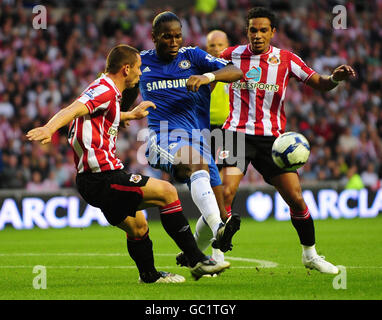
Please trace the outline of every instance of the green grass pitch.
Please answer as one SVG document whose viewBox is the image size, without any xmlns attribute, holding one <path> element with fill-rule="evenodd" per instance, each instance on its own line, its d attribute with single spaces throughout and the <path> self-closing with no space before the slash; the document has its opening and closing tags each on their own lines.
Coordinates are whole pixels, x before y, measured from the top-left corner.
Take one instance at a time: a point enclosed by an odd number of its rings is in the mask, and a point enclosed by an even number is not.
<svg viewBox="0 0 382 320">
<path fill-rule="evenodd" d="M 50 229 L 14 230 L 10 228 L 0 231 L 0 300 L 27 299 L 62 299 L 69 300 L 76 299 L 179 300 L 286 300 L 295 299 L 346 300 L 361 299 L 378 300 L 382 299 L 382 216 L 374 219 L 332 219 L 315 221 L 318 254 L 325 255 L 330 262 L 345 267 L 346 275 L 342 272 L 341 282 L 333 276 L 306 270 L 301 263 L 301 250 L 296 233 L 289 221 L 281 222 L 272 219 L 262 222 L 257 222 L 249 218 L 242 219 L 241 229 L 235 237 L 233 251 L 226 253 L 226 259 L 231 262 L 231 268 L 216 278 L 202 278 L 195 282 L 187 269 L 176 266 L 174 257 L 179 251 L 175 245 L 162 228 L 159 221 L 150 221 L 150 235 L 154 245 L 155 262 L 158 269 L 179 273 L 186 277 L 186 282 L 179 284 L 139 284 L 137 269 L 127 253 L 125 235 L 117 228 L 94 225 L 84 229 Z M 34 278 L 41 274 L 32 272 L 36 265 L 46 266 L 47 289 L 34 289 L 33 284 Z M 333 288 L 333 282 L 341 285 L 339 289 Z M 193 231 L 196 221 L 190 221 Z"/>
</svg>

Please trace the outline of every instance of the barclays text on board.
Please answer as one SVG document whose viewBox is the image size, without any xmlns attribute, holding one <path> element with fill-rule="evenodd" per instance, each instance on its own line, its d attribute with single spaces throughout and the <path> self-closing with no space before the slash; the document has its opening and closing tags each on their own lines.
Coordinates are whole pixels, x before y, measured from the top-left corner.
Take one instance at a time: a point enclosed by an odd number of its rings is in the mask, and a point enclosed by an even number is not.
<svg viewBox="0 0 382 320">
<path fill-rule="evenodd" d="M 313 219 L 326 219 L 330 217 L 335 219 L 342 218 L 353 218 L 357 217 L 366 218 L 373 218 L 382 212 L 382 188 L 375 192 L 370 192 L 366 189 L 358 190 L 346 190 L 338 191 L 331 189 L 322 189 L 315 192 L 308 190 L 303 191 L 303 196 Z M 246 202 L 247 211 L 252 218 L 258 221 L 263 221 L 272 215 L 278 220 L 290 220 L 289 208 L 278 192 L 270 194 L 259 191 L 249 195 Z"/>
<path fill-rule="evenodd" d="M 48 228 L 79 227 L 87 227 L 93 223 L 97 223 L 102 226 L 107 226 L 108 224 L 101 211 L 87 204 L 79 196 L 59 196 L 24 197 L 20 201 L 13 198 L 6 198 L 0 199 L 0 231 L 7 226 L 17 229 Z M 303 195 L 313 219 L 342 218 L 373 218 L 382 212 L 382 188 L 375 192 L 370 192 L 366 189 L 360 190 L 345 190 L 339 191 L 331 189 L 305 190 Z M 263 221 L 273 216 L 276 220 L 286 220 L 290 219 L 288 206 L 278 193 L 258 191 L 240 194 L 240 190 L 234 209 L 244 217 L 247 214 L 257 221 Z M 190 209 L 187 205 L 183 205 L 185 214 L 188 218 L 198 218 L 197 211 Z M 158 220 L 159 215 L 155 212 L 151 217 Z M 183 198 L 182 203 L 187 200 Z M 189 198 L 187 201 L 192 202 Z"/>
<path fill-rule="evenodd" d="M 7 224 L 12 226 L 16 229 L 30 229 L 36 227 L 44 229 L 49 228 L 78 227 L 88 227 L 93 221 L 103 226 L 109 225 L 99 209 L 88 205 L 87 205 L 80 216 L 81 209 L 80 207 L 82 200 L 76 196 L 64 197 L 63 195 L 44 200 L 38 197 L 28 197 L 24 198 L 19 202 L 12 198 L 5 198 L 1 206 L 0 213 L 0 230 L 4 228 Z"/>
</svg>

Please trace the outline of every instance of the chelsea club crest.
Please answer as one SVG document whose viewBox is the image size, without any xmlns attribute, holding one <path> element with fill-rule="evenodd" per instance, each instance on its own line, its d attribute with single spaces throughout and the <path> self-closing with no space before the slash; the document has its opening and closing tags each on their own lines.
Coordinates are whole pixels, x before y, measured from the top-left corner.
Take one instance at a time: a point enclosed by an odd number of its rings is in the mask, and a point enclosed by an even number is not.
<svg viewBox="0 0 382 320">
<path fill-rule="evenodd" d="M 191 67 L 191 62 L 188 60 L 183 60 L 179 62 L 178 66 L 182 69 L 187 69 Z"/>
</svg>

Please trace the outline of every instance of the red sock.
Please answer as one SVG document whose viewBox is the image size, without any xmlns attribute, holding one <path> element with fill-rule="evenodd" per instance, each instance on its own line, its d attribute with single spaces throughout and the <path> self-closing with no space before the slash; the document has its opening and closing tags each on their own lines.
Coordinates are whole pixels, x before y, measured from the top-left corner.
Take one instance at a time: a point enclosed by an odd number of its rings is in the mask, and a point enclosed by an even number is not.
<svg viewBox="0 0 382 320">
<path fill-rule="evenodd" d="M 227 218 L 231 217 L 232 213 L 232 210 L 230 205 L 228 206 L 225 207 L 225 208 L 227 212 Z"/>
<path fill-rule="evenodd" d="M 163 207 L 160 207 L 159 209 L 161 214 L 168 214 L 177 212 L 182 211 L 182 207 L 179 199 Z"/>
<path fill-rule="evenodd" d="M 290 214 L 292 219 L 301 220 L 305 220 L 309 218 L 310 216 L 309 210 L 307 206 L 306 209 L 304 211 L 298 212 L 292 211 L 292 209 L 290 209 Z"/>
</svg>

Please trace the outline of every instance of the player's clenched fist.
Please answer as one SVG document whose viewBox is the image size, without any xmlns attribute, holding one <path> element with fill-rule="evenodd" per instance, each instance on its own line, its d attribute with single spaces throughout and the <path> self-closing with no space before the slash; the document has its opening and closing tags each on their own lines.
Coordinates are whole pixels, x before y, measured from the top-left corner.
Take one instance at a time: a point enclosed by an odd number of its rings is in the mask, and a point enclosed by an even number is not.
<svg viewBox="0 0 382 320">
<path fill-rule="evenodd" d="M 209 84 L 210 82 L 209 78 L 207 76 L 201 75 L 193 75 L 186 81 L 187 90 L 194 92 L 196 92 L 198 91 L 200 86 L 202 85 Z"/>
<path fill-rule="evenodd" d="M 342 66 L 338 66 L 333 72 L 332 75 L 334 80 L 336 81 L 340 81 L 347 80 L 351 77 L 355 77 L 356 74 L 352 67 L 351 67 L 348 65 L 340 65 Z"/>
</svg>

